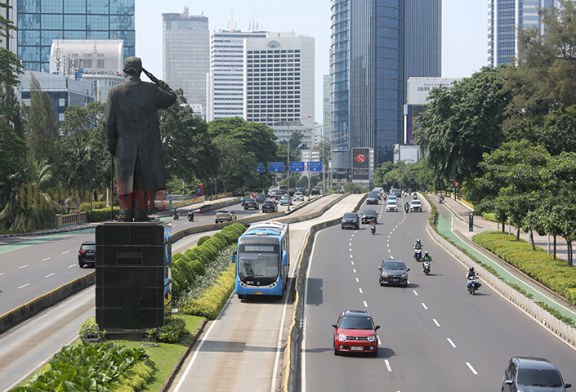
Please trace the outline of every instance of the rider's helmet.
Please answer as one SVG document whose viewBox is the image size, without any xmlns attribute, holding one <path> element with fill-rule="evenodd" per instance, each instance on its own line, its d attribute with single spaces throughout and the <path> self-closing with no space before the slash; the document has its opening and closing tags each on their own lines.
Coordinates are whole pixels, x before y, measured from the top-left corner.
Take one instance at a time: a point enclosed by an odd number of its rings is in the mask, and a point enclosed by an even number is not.
<svg viewBox="0 0 576 392">
<path fill-rule="evenodd" d="M 428 251 L 425 251 L 424 254 L 426 256 L 428 256 Z"/>
<path fill-rule="evenodd" d="M 420 243 L 420 239 L 417 239 L 416 242 L 417 243 L 419 244 Z"/>
<path fill-rule="evenodd" d="M 474 273 L 475 271 L 474 272 L 474 267 L 470 266 L 472 267 L 469 267 L 469 271 L 470 273 Z"/>
</svg>

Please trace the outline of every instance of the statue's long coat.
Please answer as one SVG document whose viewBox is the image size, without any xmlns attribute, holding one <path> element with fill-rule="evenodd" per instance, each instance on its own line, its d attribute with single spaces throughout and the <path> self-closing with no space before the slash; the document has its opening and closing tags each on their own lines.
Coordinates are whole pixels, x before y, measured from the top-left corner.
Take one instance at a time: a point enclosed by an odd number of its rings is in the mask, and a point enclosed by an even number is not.
<svg viewBox="0 0 576 392">
<path fill-rule="evenodd" d="M 129 76 L 124 83 L 111 88 L 108 95 L 104 119 L 107 139 L 108 148 L 114 157 L 115 165 L 115 178 L 119 195 L 131 194 L 133 190 L 136 162 L 138 161 L 144 183 L 142 190 L 151 191 L 165 189 L 165 170 L 164 161 L 157 110 L 171 106 L 176 100 L 176 94 L 172 91 L 165 91 L 153 83 L 143 82 L 137 77 Z"/>
</svg>

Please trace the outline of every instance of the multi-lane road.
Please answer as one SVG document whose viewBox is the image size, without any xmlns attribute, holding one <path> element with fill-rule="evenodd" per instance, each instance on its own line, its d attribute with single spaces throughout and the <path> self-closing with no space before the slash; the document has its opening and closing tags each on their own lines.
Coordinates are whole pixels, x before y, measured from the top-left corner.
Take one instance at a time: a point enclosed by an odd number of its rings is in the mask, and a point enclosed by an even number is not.
<svg viewBox="0 0 576 392">
<path fill-rule="evenodd" d="M 509 358 L 514 355 L 544 356 L 560 368 L 566 382 L 576 383 L 576 352 L 522 312 L 484 285 L 476 296 L 469 295 L 465 289 L 466 268 L 448 254 L 426 234 L 427 213 L 385 212 L 380 204 L 381 215 L 375 236 L 365 227 L 355 231 L 345 231 L 335 227 L 322 231 L 317 237 L 309 270 L 306 298 L 305 337 L 303 348 L 302 391 L 355 391 L 372 390 L 399 391 L 500 391 L 504 370 Z M 381 327 L 378 332 L 380 342 L 378 357 L 334 356 L 332 341 L 333 323 L 344 308 L 368 310 Z M 410 266 L 408 287 L 379 287 L 377 267 L 384 258 L 402 258 Z M 422 271 L 421 264 L 413 260 L 412 245 L 418 237 L 433 257 L 432 272 L 428 277 Z"/>
<path fill-rule="evenodd" d="M 302 348 L 301 391 L 385 390 L 390 391 L 491 391 L 500 389 L 504 367 L 511 355 L 535 355 L 547 357 L 560 368 L 567 382 L 576 383 L 576 352 L 486 286 L 481 287 L 479 295 L 471 296 L 465 290 L 465 267 L 449 255 L 426 234 L 428 213 L 385 212 L 382 204 L 375 207 L 380 214 L 376 235 L 371 235 L 367 225 L 362 225 L 360 230 L 341 230 L 339 225 L 322 231 L 317 235 L 308 273 L 305 319 L 305 337 Z M 290 303 L 273 301 L 240 301 L 234 297 L 217 321 L 209 324 L 197 347 L 171 389 L 185 391 L 190 384 L 197 390 L 276 391 L 281 383 L 282 352 L 290 319 Z M 80 241 L 93 238 L 94 231 L 86 231 L 34 238 L 0 247 L 0 305 L 4 306 L 7 299 L 5 287 L 18 291 L 11 301 L 25 302 L 24 294 L 35 287 L 38 293 L 49 288 L 46 283 L 61 276 L 63 282 L 90 271 L 78 269 L 76 254 Z M 334 356 L 332 342 L 333 323 L 344 308 L 369 310 L 379 325 L 380 348 L 377 358 L 350 356 Z M 383 258 L 403 258 L 410 267 L 408 287 L 379 287 L 377 266 Z M 430 276 L 423 275 L 420 264 L 412 260 L 412 244 L 419 237 L 434 259 Z M 312 222 L 291 224 L 292 267 Z M 74 301 L 59 305 L 62 313 L 82 304 L 77 313 L 93 311 L 93 289 L 90 294 L 83 293 Z M 194 223 L 187 222 L 184 213 L 179 221 L 173 223 L 175 230 L 194 224 L 213 223 L 213 214 L 197 215 Z M 46 314 L 18 328 L 27 328 L 31 340 Z M 20 368 L 33 361 L 33 355 L 13 357 Z M 349 202 L 332 212 L 332 216 L 340 216 L 354 204 Z M 0 336 L 0 351 L 12 349 L 7 340 Z M 182 240 L 172 251 L 182 250 L 193 237 Z M 77 330 L 75 326 L 59 339 L 65 342 Z M 233 205 L 240 219 L 245 212 Z M 30 352 L 37 350 L 38 346 L 30 346 Z M 0 380 L 5 375 L 0 369 Z"/>
</svg>

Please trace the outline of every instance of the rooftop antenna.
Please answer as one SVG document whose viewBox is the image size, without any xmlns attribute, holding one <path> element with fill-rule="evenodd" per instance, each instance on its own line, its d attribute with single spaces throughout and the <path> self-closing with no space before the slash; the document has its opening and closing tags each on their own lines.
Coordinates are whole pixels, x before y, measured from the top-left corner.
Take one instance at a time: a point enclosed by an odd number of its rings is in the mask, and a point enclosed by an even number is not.
<svg viewBox="0 0 576 392">
<path fill-rule="evenodd" d="M 259 31 L 259 27 L 257 22 L 256 22 L 254 10 L 253 8 L 252 13 L 252 18 L 249 24 L 248 30 L 252 32 L 257 31 Z"/>
<path fill-rule="evenodd" d="M 232 9 L 230 17 L 230 21 L 228 23 L 228 31 L 236 31 L 237 24 L 236 23 L 234 20 L 234 14 Z"/>
</svg>

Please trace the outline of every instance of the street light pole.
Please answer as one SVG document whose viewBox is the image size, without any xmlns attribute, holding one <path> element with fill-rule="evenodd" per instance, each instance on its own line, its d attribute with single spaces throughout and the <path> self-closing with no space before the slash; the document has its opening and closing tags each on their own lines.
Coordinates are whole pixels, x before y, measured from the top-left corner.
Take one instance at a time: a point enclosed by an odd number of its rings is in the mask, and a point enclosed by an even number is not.
<svg viewBox="0 0 576 392">
<path fill-rule="evenodd" d="M 290 125 L 292 124 L 288 124 L 288 132 L 287 153 L 287 186 L 288 204 L 287 211 L 290 211 L 290 201 L 291 203 L 290 194 L 290 135 Z"/>
</svg>

